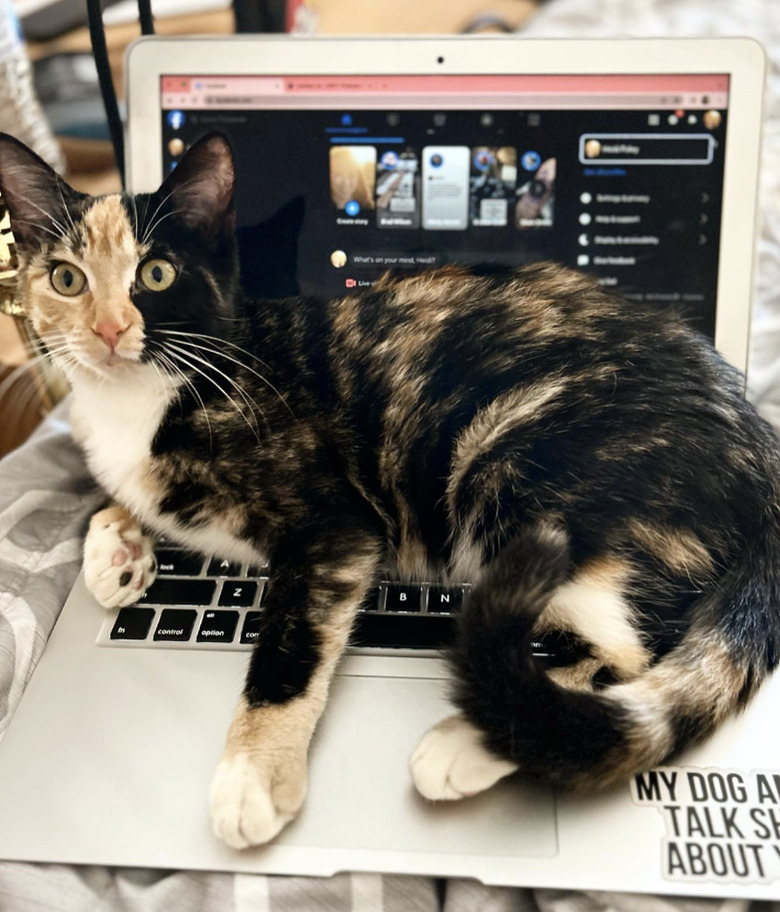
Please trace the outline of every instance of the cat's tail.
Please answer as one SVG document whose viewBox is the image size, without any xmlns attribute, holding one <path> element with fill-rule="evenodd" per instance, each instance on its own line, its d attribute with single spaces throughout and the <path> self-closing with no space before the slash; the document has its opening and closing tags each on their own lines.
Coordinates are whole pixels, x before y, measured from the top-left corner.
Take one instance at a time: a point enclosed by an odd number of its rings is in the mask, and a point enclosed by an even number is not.
<svg viewBox="0 0 780 912">
<path fill-rule="evenodd" d="M 780 535 L 761 535 L 759 530 L 742 555 L 739 566 L 726 573 L 714 591 L 702 597 L 694 607 L 692 623 L 676 648 L 633 680 L 596 691 L 569 689 L 554 682 L 530 652 L 534 624 L 558 587 L 567 580 L 571 563 L 565 534 L 537 529 L 518 534 L 488 567 L 462 615 L 451 657 L 455 673 L 455 702 L 473 724 L 483 732 L 487 747 L 496 755 L 517 764 L 522 774 L 559 787 L 582 789 L 606 787 L 663 761 L 710 734 L 725 717 L 742 708 L 778 660 L 780 641 Z"/>
</svg>

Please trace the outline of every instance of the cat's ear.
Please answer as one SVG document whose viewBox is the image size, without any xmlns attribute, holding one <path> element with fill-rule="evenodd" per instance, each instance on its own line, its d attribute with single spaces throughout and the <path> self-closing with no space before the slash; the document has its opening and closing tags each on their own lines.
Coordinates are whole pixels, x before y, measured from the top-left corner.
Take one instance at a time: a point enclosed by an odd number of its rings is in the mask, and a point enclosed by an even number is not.
<svg viewBox="0 0 780 912">
<path fill-rule="evenodd" d="M 12 230 L 16 244 L 23 246 L 33 245 L 39 242 L 42 235 L 50 237 L 61 237 L 66 226 L 72 223 L 67 210 L 85 196 L 76 192 L 38 155 L 12 136 L 0 132 L 0 194 L 10 214 Z"/>
<path fill-rule="evenodd" d="M 177 219 L 187 227 L 207 237 L 212 237 L 225 229 L 233 230 L 233 198 L 235 174 L 233 157 L 229 143 L 224 134 L 213 132 L 199 139 L 187 152 L 156 194 L 163 200 L 169 199 Z"/>
</svg>

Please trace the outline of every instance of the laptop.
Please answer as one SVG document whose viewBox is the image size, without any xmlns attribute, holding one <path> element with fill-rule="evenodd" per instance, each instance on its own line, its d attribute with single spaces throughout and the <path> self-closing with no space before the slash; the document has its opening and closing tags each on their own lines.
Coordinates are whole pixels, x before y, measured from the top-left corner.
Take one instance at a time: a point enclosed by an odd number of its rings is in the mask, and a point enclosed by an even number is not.
<svg viewBox="0 0 780 912">
<path fill-rule="evenodd" d="M 679 308 L 738 368 L 746 369 L 763 58 L 752 41 L 526 41 L 515 39 L 297 39 L 293 38 L 142 39 L 127 57 L 129 188 L 153 191 L 199 134 L 218 128 L 233 141 L 238 173 L 237 213 L 246 285 L 258 294 L 349 294 L 367 287 L 389 267 L 403 273 L 447 262 L 519 264 L 549 257 L 588 271 L 632 300 Z M 311 749 L 309 792 L 301 815 L 268 846 L 236 852 L 212 836 L 207 797 L 256 634 L 267 570 L 189 554 L 164 541 L 157 549 L 161 575 L 139 605 L 107 616 L 77 580 L 0 750 L 0 858 L 120 866 L 328 875 L 345 870 L 474 877 L 490 884 L 778 899 L 780 895 L 780 740 L 771 725 L 780 710 L 780 675 L 767 684 L 745 714 L 732 720 L 705 744 L 602 795 L 572 797 L 511 780 L 463 802 L 429 804 L 415 793 L 406 767 L 409 755 L 426 729 L 449 713 L 446 673 L 440 652 L 469 588 L 443 589 L 436 580 L 382 581 L 364 608 Z M 554 662 L 556 645 L 539 642 L 536 653 Z"/>
</svg>

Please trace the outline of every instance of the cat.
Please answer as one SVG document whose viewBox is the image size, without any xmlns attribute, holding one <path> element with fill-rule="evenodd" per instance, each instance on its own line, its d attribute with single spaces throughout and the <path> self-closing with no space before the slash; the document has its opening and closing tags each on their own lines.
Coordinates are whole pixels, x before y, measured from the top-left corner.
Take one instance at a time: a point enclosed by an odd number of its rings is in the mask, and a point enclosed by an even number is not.
<svg viewBox="0 0 780 912">
<path fill-rule="evenodd" d="M 229 142 L 220 134 L 209 134 L 194 144 L 155 194 L 91 197 L 75 192 L 35 155 L 10 137 L 0 137 L 0 190 L 10 210 L 20 263 L 18 290 L 32 323 L 73 386 L 72 423 L 93 473 L 114 502 L 92 519 L 85 543 L 85 576 L 94 595 L 107 607 L 132 604 L 155 577 L 152 536 L 164 533 L 187 546 L 237 561 L 270 561 L 271 579 L 260 634 L 210 794 L 214 833 L 235 848 L 267 842 L 296 815 L 305 797 L 308 747 L 357 610 L 382 571 L 407 579 L 473 584 L 449 654 L 455 712 L 425 734 L 409 763 L 414 786 L 428 799 L 456 799 L 482 791 L 512 773 L 567 789 L 603 789 L 709 736 L 722 720 L 743 707 L 776 664 L 780 645 L 780 464 L 774 433 L 743 398 L 742 378 L 676 316 L 622 301 L 586 275 L 546 262 L 506 271 L 452 266 L 401 279 L 385 276 L 363 293 L 335 299 L 252 300 L 239 287 L 233 207 L 235 176 Z M 565 633 L 581 647 L 569 665 L 547 670 L 532 656 L 530 641 L 544 632 Z"/>
</svg>

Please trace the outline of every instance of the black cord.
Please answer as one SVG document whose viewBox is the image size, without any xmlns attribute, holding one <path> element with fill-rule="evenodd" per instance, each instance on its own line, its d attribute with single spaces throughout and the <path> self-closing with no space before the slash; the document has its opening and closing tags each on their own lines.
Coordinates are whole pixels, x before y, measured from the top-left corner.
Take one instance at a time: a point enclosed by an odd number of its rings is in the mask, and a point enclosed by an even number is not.
<svg viewBox="0 0 780 912">
<path fill-rule="evenodd" d="M 98 75 L 99 84 L 112 142 L 117 166 L 120 174 L 123 188 L 125 187 L 124 142 L 123 128 L 111 74 L 100 0 L 87 0 L 87 8 L 90 37 Z"/>
<path fill-rule="evenodd" d="M 151 0 L 137 0 L 138 9 L 142 35 L 154 35 L 155 33 L 151 5 Z"/>
</svg>

